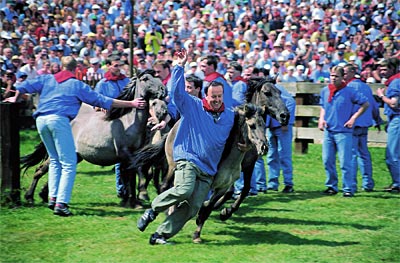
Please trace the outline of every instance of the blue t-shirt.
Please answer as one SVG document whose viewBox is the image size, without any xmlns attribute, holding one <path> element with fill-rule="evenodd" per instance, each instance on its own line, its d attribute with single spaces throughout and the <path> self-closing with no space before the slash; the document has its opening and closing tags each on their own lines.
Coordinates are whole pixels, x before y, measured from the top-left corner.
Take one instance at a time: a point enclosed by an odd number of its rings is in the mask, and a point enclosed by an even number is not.
<svg viewBox="0 0 400 263">
<path fill-rule="evenodd" d="M 353 89 L 347 86 L 336 92 L 333 97 L 331 102 L 328 102 L 329 92 L 328 86 L 326 86 L 321 90 L 320 106 L 325 110 L 325 114 L 324 118 L 327 124 L 327 130 L 331 132 L 353 133 L 354 126 L 351 128 L 345 127 L 344 124 L 349 120 L 353 113 L 353 108 L 355 104 L 361 105 L 368 101 L 367 97 Z"/>
</svg>

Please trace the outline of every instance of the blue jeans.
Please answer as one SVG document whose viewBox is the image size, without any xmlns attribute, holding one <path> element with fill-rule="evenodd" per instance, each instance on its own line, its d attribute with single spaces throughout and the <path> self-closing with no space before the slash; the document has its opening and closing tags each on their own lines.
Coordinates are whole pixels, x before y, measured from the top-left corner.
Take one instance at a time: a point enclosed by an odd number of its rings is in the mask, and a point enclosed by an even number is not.
<svg viewBox="0 0 400 263">
<path fill-rule="evenodd" d="M 292 146 L 293 126 L 289 124 L 286 131 L 281 128 L 277 128 L 273 129 L 269 128 L 267 131 L 267 135 L 269 146 L 267 156 L 268 172 L 268 188 L 271 188 L 277 190 L 279 186 L 279 179 L 278 181 L 281 169 L 282 171 L 285 186 L 293 186 L 293 177 L 292 154 Z"/>
<path fill-rule="evenodd" d="M 374 181 L 372 177 L 372 167 L 371 156 L 367 146 L 368 136 L 368 127 L 355 127 L 353 134 L 353 153 L 352 162 L 354 177 L 356 179 L 354 189 L 357 189 L 357 170 L 359 166 L 362 177 L 362 189 L 374 189 Z"/>
<path fill-rule="evenodd" d="M 258 191 L 266 191 L 267 188 L 266 183 L 266 173 L 264 161 L 263 156 L 259 156 L 259 157 L 256 162 L 255 165 L 252 176 L 252 178 L 254 178 L 255 182 L 255 187 L 257 190 Z M 252 180 L 253 183 L 253 179 Z"/>
<path fill-rule="evenodd" d="M 121 174 L 120 165 L 121 165 L 120 163 L 116 163 L 114 169 L 115 169 L 116 183 L 116 187 L 117 195 L 121 197 L 126 195 L 127 189 L 126 191 L 126 187 L 121 178 Z"/>
<path fill-rule="evenodd" d="M 331 187 L 336 191 L 338 191 L 338 176 L 336 168 L 336 152 L 338 155 L 339 161 L 342 174 L 343 188 L 343 192 L 349 192 L 354 194 L 356 190 L 354 187 L 356 184 L 356 180 L 355 176 L 353 172 L 352 161 L 352 133 L 340 133 L 330 132 L 327 130 L 324 131 L 324 136 L 322 152 L 322 158 L 326 173 L 326 180 L 325 184 L 327 187 Z"/>
<path fill-rule="evenodd" d="M 242 190 L 244 186 L 244 183 L 243 172 L 240 172 L 240 177 L 239 179 L 235 181 L 234 188 L 234 193 L 237 194 L 241 193 Z M 256 195 L 258 194 L 256 183 L 256 176 L 255 178 L 254 173 L 255 169 L 254 168 L 253 172 L 250 185 L 250 189 L 249 194 Z"/>
<path fill-rule="evenodd" d="M 388 124 L 387 135 L 386 162 L 388 168 L 390 172 L 392 179 L 392 184 L 395 188 L 400 186 L 400 135 L 399 137 L 400 131 L 400 116 L 398 115 L 392 118 Z"/>
<path fill-rule="evenodd" d="M 36 125 L 40 136 L 46 148 L 50 158 L 49 175 L 49 196 L 52 198 L 56 198 L 57 203 L 61 203 L 68 204 L 70 201 L 73 187 L 76 175 L 77 157 L 72 131 L 70 124 L 70 120 L 66 117 L 55 115 L 47 115 L 45 116 L 39 116 L 36 120 Z"/>
</svg>

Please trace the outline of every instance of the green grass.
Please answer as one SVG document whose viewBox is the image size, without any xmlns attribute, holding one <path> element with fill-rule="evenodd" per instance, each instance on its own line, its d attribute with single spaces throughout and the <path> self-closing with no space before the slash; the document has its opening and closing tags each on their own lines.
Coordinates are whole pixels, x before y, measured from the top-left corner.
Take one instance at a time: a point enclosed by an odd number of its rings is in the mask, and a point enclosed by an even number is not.
<svg viewBox="0 0 400 263">
<path fill-rule="evenodd" d="M 373 159 L 374 176 L 377 191 L 372 193 L 358 192 L 355 198 L 344 198 L 340 195 L 330 197 L 321 195 L 324 185 L 325 176 L 321 159 L 321 145 L 311 144 L 307 155 L 294 155 L 294 179 L 296 192 L 292 194 L 270 193 L 248 198 L 233 218 L 225 222 L 220 221 L 217 212 L 212 213 L 211 217 L 204 227 L 202 244 L 192 244 L 191 237 L 196 225 L 193 219 L 172 240 L 175 245 L 165 246 L 149 246 L 148 241 L 149 236 L 163 219 L 163 214 L 142 233 L 136 229 L 136 221 L 143 212 L 119 207 L 115 192 L 114 177 L 111 167 L 94 166 L 84 162 L 78 165 L 78 171 L 71 204 L 71 209 L 76 215 L 70 218 L 62 218 L 52 215 L 37 195 L 45 179 L 42 180 L 36 191 L 36 204 L 32 207 L 24 206 L 17 209 L 0 208 L 0 262 L 137 262 L 300 262 L 337 263 L 382 262 L 400 262 L 399 195 L 381 192 L 382 188 L 390 184 L 390 177 L 384 161 L 384 148 L 370 148 Z M 38 139 L 34 131 L 22 131 L 21 136 L 21 155 L 31 152 Z M 28 187 L 31 177 L 26 175 L 22 179 L 23 192 Z M 155 197 L 152 187 L 151 198 Z M 28 172 L 32 175 L 33 169 Z"/>
</svg>

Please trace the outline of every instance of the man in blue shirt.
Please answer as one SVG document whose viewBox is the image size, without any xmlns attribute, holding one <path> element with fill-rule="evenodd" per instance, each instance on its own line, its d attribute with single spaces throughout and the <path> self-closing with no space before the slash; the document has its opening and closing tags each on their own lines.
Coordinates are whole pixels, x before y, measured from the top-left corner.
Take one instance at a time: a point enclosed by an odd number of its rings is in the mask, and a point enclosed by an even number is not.
<svg viewBox="0 0 400 263">
<path fill-rule="evenodd" d="M 368 98 L 368 101 L 370 106 L 356 121 L 354 125 L 353 138 L 353 168 L 354 178 L 356 178 L 358 165 L 362 176 L 362 187 L 364 191 L 369 192 L 373 191 L 374 185 L 374 181 L 372 177 L 372 169 L 371 156 L 367 146 L 368 138 L 368 128 L 372 126 L 374 120 L 376 125 L 380 125 L 381 121 L 379 113 L 379 106 L 373 96 L 371 88 L 365 83 L 360 80 L 355 78 L 356 68 L 353 64 L 347 64 L 344 68 L 344 79 L 347 83 L 347 86 L 354 89 Z M 360 108 L 356 104 L 353 110 L 355 112 Z M 357 190 L 357 185 L 353 186 Z M 357 180 L 354 182 L 357 184 Z"/>
<path fill-rule="evenodd" d="M 325 184 L 327 188 L 323 193 L 329 195 L 334 195 L 338 193 L 338 177 L 336 167 L 336 154 L 337 152 L 342 173 L 343 193 L 343 197 L 353 197 L 356 191 L 355 184 L 356 179 L 352 170 L 352 138 L 355 122 L 358 117 L 365 112 L 369 105 L 367 97 L 353 89 L 346 86 L 344 79 L 344 71 L 342 67 L 338 66 L 334 66 L 331 70 L 330 77 L 330 84 L 322 89 L 320 103 L 321 107 L 318 127 L 324 134 L 322 153 L 322 157 L 327 177 Z M 355 103 L 362 106 L 355 112 L 352 111 Z"/>
<path fill-rule="evenodd" d="M 24 81 L 20 84 L 16 86 L 17 90 L 14 97 L 10 97 L 4 101 L 15 102 L 18 98 L 20 94 L 29 93 L 39 93 L 40 97 L 38 107 L 33 116 L 36 120 L 36 125 L 40 136 L 45 146 L 50 158 L 49 173 L 49 202 L 48 207 L 54 210 L 54 215 L 65 216 L 71 216 L 73 215 L 68 208 L 68 204 L 70 200 L 76 174 L 77 158 L 72 130 L 69 122 L 76 117 L 80 108 L 82 102 L 95 106 L 107 109 L 112 107 L 123 108 L 133 107 L 142 109 L 146 106 L 146 102 L 142 98 L 131 101 L 123 101 L 106 97 L 92 90 L 91 87 L 75 78 L 76 60 L 70 56 L 62 57 L 63 70 L 55 75 L 49 74 L 41 75 L 33 79 Z"/>
<path fill-rule="evenodd" d="M 400 62 L 399 58 L 390 58 L 380 64 L 380 74 L 388 80 L 384 83 L 387 87 L 386 94 L 384 88 L 379 89 L 375 92 L 382 100 L 384 103 L 384 114 L 388 117 L 387 138 L 386 159 L 386 163 L 392 178 L 392 183 L 388 188 L 384 189 L 389 192 L 396 193 L 400 193 L 400 115 L 399 99 L 400 95 L 400 74 L 399 70 Z"/>
<path fill-rule="evenodd" d="M 180 231 L 187 221 L 197 214 L 210 189 L 213 178 L 217 172 L 217 167 L 234 121 L 234 112 L 223 103 L 224 93 L 222 84 L 216 81 L 212 82 L 204 89 L 206 96 L 203 100 L 188 94 L 185 90 L 184 68 L 188 55 L 185 49 L 177 52 L 177 63 L 172 72 L 172 82 L 171 99 L 176 106 L 181 116 L 181 122 L 173 146 L 173 155 L 176 165 L 174 186 L 156 197 L 151 204 L 151 209 L 146 210 L 138 221 L 137 226 L 140 231 L 144 231 L 148 224 L 154 220 L 158 214 L 175 205 L 178 206 L 165 220 L 150 237 L 150 244 L 167 244 L 166 240 L 172 237 Z"/>
<path fill-rule="evenodd" d="M 119 96 L 127 84 L 129 83 L 130 79 L 120 72 L 120 59 L 117 55 L 106 59 L 106 64 L 108 69 L 103 78 L 96 84 L 95 91 L 103 95 L 108 97 L 115 98 Z M 116 184 L 117 196 L 122 197 L 126 195 L 127 191 L 126 187 L 123 183 L 120 176 L 121 172 L 120 171 L 120 163 L 116 163 L 115 166 Z"/>
</svg>

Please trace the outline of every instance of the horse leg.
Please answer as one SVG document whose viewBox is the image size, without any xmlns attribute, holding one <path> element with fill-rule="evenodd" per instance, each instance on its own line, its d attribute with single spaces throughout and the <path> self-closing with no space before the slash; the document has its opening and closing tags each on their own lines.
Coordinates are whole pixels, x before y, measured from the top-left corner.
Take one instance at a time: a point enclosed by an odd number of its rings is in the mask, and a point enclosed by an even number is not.
<svg viewBox="0 0 400 263">
<path fill-rule="evenodd" d="M 48 182 L 46 182 L 43 186 L 40 192 L 39 191 L 39 196 L 41 197 L 43 202 L 46 203 L 48 202 L 49 193 Z"/>
<path fill-rule="evenodd" d="M 231 217 L 234 212 L 238 210 L 241 204 L 247 196 L 250 190 L 251 185 L 251 177 L 253 172 L 254 166 L 258 157 L 257 153 L 252 149 L 246 153 L 244 158 L 241 164 L 242 166 L 242 170 L 244 177 L 244 186 L 241 193 L 238 198 L 231 206 L 230 208 L 225 208 L 221 211 L 220 216 L 221 221 L 225 221 Z"/>
<path fill-rule="evenodd" d="M 137 171 L 138 177 L 138 199 L 144 201 L 148 201 L 150 200 L 147 189 L 148 184 L 151 178 L 148 178 L 151 176 L 148 171 L 149 170 L 148 167 L 142 166 L 143 167 L 139 167 Z"/>
<path fill-rule="evenodd" d="M 128 190 L 129 202 L 128 202 L 130 207 L 136 209 L 143 209 L 143 206 L 141 202 L 137 199 L 136 192 L 136 176 L 137 174 L 135 170 L 133 169 L 125 169 L 127 173 L 128 183 Z"/>
<path fill-rule="evenodd" d="M 29 188 L 25 194 L 24 196 L 28 203 L 28 204 L 33 205 L 34 203 L 34 193 L 38 183 L 41 177 L 42 178 L 48 171 L 49 165 L 50 163 L 48 158 L 47 160 L 40 165 L 35 171 L 32 182 Z M 48 197 L 47 195 L 44 199 L 41 195 L 40 197 L 44 200 L 42 201 L 46 202 L 48 201 Z"/>
<path fill-rule="evenodd" d="M 200 235 L 201 237 L 201 232 L 204 225 L 206 221 L 209 217 L 217 200 L 219 200 L 222 196 L 222 194 L 218 194 L 216 191 L 211 197 L 209 201 L 204 202 L 199 212 L 196 220 L 196 224 L 197 226 L 192 238 L 193 243 L 201 243 L 202 241 Z"/>
</svg>

